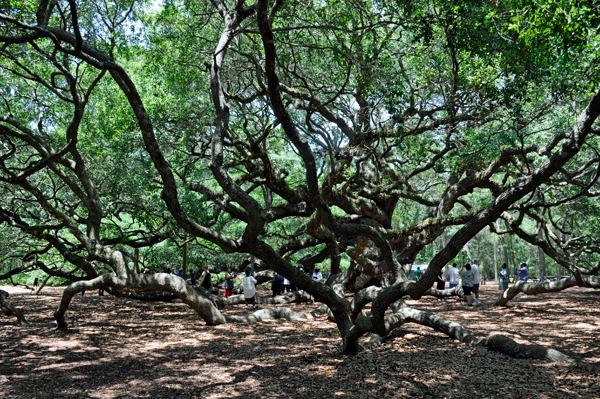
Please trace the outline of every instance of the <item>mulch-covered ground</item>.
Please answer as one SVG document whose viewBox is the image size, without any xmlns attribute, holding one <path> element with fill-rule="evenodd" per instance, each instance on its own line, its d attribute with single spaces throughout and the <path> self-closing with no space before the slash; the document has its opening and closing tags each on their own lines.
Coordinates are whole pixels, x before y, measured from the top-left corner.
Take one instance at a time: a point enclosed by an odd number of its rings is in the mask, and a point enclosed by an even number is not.
<svg viewBox="0 0 600 399">
<path fill-rule="evenodd" d="M 468 308 L 455 299 L 439 300 L 431 298 L 407 302 L 412 306 L 444 316 L 465 326 L 480 338 L 495 334 L 504 334 L 518 341 L 550 346 L 580 359 L 577 365 L 533 360 L 521 360 L 456 342 L 427 328 L 416 325 L 406 325 L 381 346 L 352 357 L 340 354 L 340 340 L 334 324 L 322 317 L 308 321 L 294 322 L 277 320 L 256 324 L 209 327 L 190 309 L 181 303 L 144 303 L 121 299 L 119 307 L 115 307 L 111 296 L 99 297 L 96 292 L 74 299 L 67 316 L 72 328 L 63 332 L 49 325 L 60 298 L 59 288 L 45 289 L 41 295 L 11 295 L 10 301 L 25 311 L 31 327 L 20 327 L 14 318 L 0 316 L 0 398 L 346 398 L 401 398 L 405 397 L 454 398 L 600 398 L 600 291 L 576 288 L 561 292 L 514 300 L 505 309 L 490 306 L 498 292 L 495 285 L 482 286 L 482 308 Z M 306 313 L 318 304 L 290 304 L 289 308 Z M 237 315 L 245 313 L 241 304 L 224 312 Z"/>
</svg>

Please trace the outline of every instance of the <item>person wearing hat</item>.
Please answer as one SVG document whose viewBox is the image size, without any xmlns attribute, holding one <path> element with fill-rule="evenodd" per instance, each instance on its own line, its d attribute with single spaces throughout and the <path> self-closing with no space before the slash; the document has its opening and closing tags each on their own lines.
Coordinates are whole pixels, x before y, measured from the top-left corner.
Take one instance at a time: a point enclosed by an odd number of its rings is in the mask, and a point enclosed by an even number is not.
<svg viewBox="0 0 600 399">
<path fill-rule="evenodd" d="M 183 277 L 183 268 L 180 268 L 176 275 L 180 277 Z"/>
<path fill-rule="evenodd" d="M 519 281 L 525 281 L 525 283 L 528 279 L 527 267 L 527 263 L 525 262 L 521 262 L 519 270 Z M 525 298 L 529 297 L 525 294 L 521 297 Z"/>
</svg>

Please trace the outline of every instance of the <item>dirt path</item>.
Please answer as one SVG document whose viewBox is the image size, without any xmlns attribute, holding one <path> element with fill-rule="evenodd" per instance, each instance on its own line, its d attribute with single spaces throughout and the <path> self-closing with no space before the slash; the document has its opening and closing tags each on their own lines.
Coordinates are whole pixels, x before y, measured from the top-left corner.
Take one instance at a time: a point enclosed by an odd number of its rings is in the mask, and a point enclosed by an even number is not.
<svg viewBox="0 0 600 399">
<path fill-rule="evenodd" d="M 497 293 L 496 286 L 483 286 L 482 308 L 472 309 L 453 299 L 408 301 L 410 305 L 437 313 L 462 324 L 480 337 L 502 333 L 518 341 L 548 345 L 582 359 L 579 365 L 515 359 L 483 349 L 460 344 L 427 328 L 411 324 L 399 330 L 382 346 L 351 357 L 339 354 L 339 337 L 334 325 L 324 318 L 299 322 L 274 320 L 260 324 L 207 327 L 194 312 L 181 303 L 143 303 L 120 299 L 121 306 L 115 308 L 111 296 L 98 297 L 96 292 L 75 299 L 66 317 L 73 327 L 65 333 L 48 326 L 60 298 L 59 289 L 44 289 L 42 295 L 21 295 L 12 297 L 13 303 L 25 311 L 31 327 L 19 327 L 14 318 L 0 317 L 0 398 L 343 398 L 600 398 L 600 292 L 576 288 L 561 293 L 518 299 L 505 308 L 488 307 Z M 290 305 L 301 313 L 312 310 L 316 304 Z M 242 305 L 226 311 L 230 314 L 245 314 Z"/>
</svg>

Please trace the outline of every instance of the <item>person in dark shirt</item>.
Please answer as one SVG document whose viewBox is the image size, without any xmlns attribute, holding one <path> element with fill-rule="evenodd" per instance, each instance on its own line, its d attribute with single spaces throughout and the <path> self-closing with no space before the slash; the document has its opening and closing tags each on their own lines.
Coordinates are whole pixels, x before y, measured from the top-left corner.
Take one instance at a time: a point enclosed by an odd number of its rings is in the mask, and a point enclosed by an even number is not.
<svg viewBox="0 0 600 399">
<path fill-rule="evenodd" d="M 443 278 L 443 272 L 439 271 L 441 272 L 439 273 L 436 281 L 437 281 L 436 289 L 439 290 L 444 290 L 445 288 L 445 282 Z"/>
<path fill-rule="evenodd" d="M 207 266 L 203 266 L 202 278 L 200 284 L 200 285 L 210 291 L 212 287 L 212 285 L 211 274 Z"/>
<path fill-rule="evenodd" d="M 272 287 L 271 285 L 272 292 L 272 296 L 274 297 L 281 294 L 281 292 L 283 288 L 283 277 L 275 273 L 272 282 Z"/>
</svg>

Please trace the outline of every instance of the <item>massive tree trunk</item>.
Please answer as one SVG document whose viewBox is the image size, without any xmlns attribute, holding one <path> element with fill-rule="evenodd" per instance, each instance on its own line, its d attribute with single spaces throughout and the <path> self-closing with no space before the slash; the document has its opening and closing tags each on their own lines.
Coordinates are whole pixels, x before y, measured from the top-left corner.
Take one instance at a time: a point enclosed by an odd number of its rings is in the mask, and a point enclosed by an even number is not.
<svg viewBox="0 0 600 399">
<path fill-rule="evenodd" d="M 388 309 L 404 296 L 420 297 L 429 290 L 437 275 L 468 243 L 478 232 L 488 226 L 563 167 L 582 147 L 598 114 L 598 93 L 578 119 L 571 134 L 557 135 L 552 145 L 544 148 L 503 148 L 500 155 L 484 168 L 466 171 L 464 179 L 451 182 L 441 199 L 417 198 L 419 202 L 435 209 L 421 226 L 412 226 L 406 231 L 389 230 L 391 220 L 371 225 L 381 209 L 371 205 L 379 195 L 386 196 L 385 192 L 365 196 L 364 206 L 369 211 L 345 212 L 348 217 L 339 217 L 333 212 L 332 191 L 337 184 L 334 175 L 323 176 L 327 166 L 315 158 L 314 144 L 296 127 L 297 119 L 286 110 L 295 105 L 281 97 L 285 90 L 276 72 L 281 60 L 276 53 L 276 40 L 271 25 L 283 1 L 272 2 L 260 0 L 245 8 L 245 1 L 237 2 L 236 9 L 228 10 L 224 2 L 213 2 L 223 19 L 223 31 L 212 57 L 210 68 L 211 97 L 215 113 L 211 121 L 212 140 L 208 146 L 211 153 L 208 168 L 220 189 L 219 202 L 236 220 L 244 223 L 243 234 L 234 238 L 207 227 L 188 213 L 177 198 L 180 185 L 154 134 L 154 127 L 133 81 L 111 56 L 83 41 L 77 26 L 77 16 L 73 15 L 74 34 L 69 31 L 70 23 L 53 27 L 49 22 L 55 2 L 41 2 L 37 26 L 31 28 L 19 22 L 18 28 L 31 31 L 14 42 L 21 44 L 44 38 L 55 45 L 53 52 L 64 55 L 67 60 L 72 56 L 101 70 L 108 70 L 128 100 L 135 115 L 148 153 L 161 177 L 161 196 L 176 223 L 190 235 L 208 240 L 228 252 L 247 253 L 257 257 L 270 267 L 329 306 L 343 340 L 344 352 L 357 352 L 359 337 L 368 332 L 375 332 L 381 336 L 407 320 L 432 326 L 466 342 L 477 342 L 472 336 L 444 319 L 399 305 L 393 306 L 394 316 L 385 316 Z M 222 87 L 221 72 L 227 48 L 239 32 L 248 32 L 244 20 L 255 12 L 263 46 L 256 65 L 261 88 L 255 99 L 269 95 L 263 106 L 272 110 L 267 118 L 277 123 L 277 131 L 281 128 L 301 159 L 305 173 L 299 189 L 294 192 L 276 175 L 263 168 L 259 185 L 267 191 L 266 207 L 262 206 L 246 185 L 253 176 L 234 177 L 238 172 L 229 175 L 227 158 L 233 158 L 242 153 L 229 152 L 233 130 L 229 124 L 231 94 Z M 379 263 L 364 259 L 356 252 L 353 259 L 354 264 L 361 263 L 367 278 L 378 277 L 385 272 L 400 270 L 399 262 L 391 248 L 393 243 L 401 243 L 407 247 L 404 264 L 412 262 L 419 252 L 449 225 L 462 225 L 432 261 L 423 279 L 413 284 L 397 279 L 386 289 L 363 290 L 351 306 L 344 296 L 349 281 L 329 286 L 315 283 L 299 272 L 261 239 L 269 229 L 269 223 L 279 220 L 272 205 L 271 188 L 296 211 L 286 216 L 301 215 L 311 219 L 300 222 L 312 238 L 325 241 L 331 254 L 334 271 L 339 260 L 338 238 L 351 237 L 377 248 Z M 131 275 L 121 260 L 105 259 L 105 263 L 114 267 L 118 275 L 96 277 L 94 267 L 82 256 L 82 267 L 93 279 L 74 283 L 67 288 L 55 316 L 60 326 L 65 326 L 64 316 L 74 293 L 105 286 L 133 294 L 149 291 L 170 291 L 197 311 L 208 324 L 219 324 L 226 321 L 209 294 L 189 287 L 182 278 L 163 274 L 148 276 Z M 75 236 L 92 260 L 100 260 L 97 246 L 104 207 L 76 149 L 76 128 L 69 127 L 68 138 L 73 145 L 74 171 L 85 184 L 79 194 L 88 208 L 87 227 L 79 230 L 77 221 L 51 205 L 55 198 L 48 200 L 36 189 L 23 183 L 23 187 L 37 197 L 42 206 Z M 369 118 L 362 114 L 356 131 L 339 127 L 348 116 L 342 112 L 343 117 L 329 117 L 348 137 L 346 156 L 355 151 L 360 158 L 363 145 L 369 155 L 360 163 L 378 162 L 376 151 L 368 147 L 369 139 L 384 144 L 385 135 L 374 127 L 367 127 Z M 442 227 L 437 226 L 453 209 L 462 196 L 491 188 L 494 195 L 487 207 L 473 209 L 462 222 L 455 221 Z M 444 154 L 455 151 L 457 144 L 447 136 L 448 146 L 428 162 L 431 166 L 422 165 L 398 179 L 389 188 L 409 198 L 417 194 L 408 181 L 444 161 Z M 459 122 L 455 119 L 459 107 L 453 100 L 446 104 L 440 103 L 439 111 L 427 112 L 436 136 L 440 130 L 468 124 L 469 118 Z M 545 157 L 534 170 L 519 177 L 512 158 L 527 158 L 530 153 Z M 310 96 L 298 102 L 310 114 L 328 111 L 326 106 Z M 260 311 L 257 319 L 279 314 L 296 317 L 285 310 Z M 78 104 L 72 126 L 80 124 L 86 104 Z M 368 191 L 382 185 L 378 176 L 367 184 L 360 184 Z M 372 315 L 364 315 L 363 308 L 368 299 L 373 301 Z M 369 105 L 363 105 L 359 87 L 353 98 L 366 111 Z M 452 121 L 433 118 L 433 114 L 452 114 Z M 244 153 L 257 143 L 239 143 Z M 496 178 L 500 172 L 511 178 L 499 184 Z M 15 40 L 4 35 L 0 40 L 9 45 Z M 409 111 L 424 116 L 412 103 Z M 68 260 L 74 252 L 65 250 L 61 252 Z M 392 127 L 392 140 L 401 139 Z M 451 97 L 462 92 L 457 84 Z M 505 259 L 508 265 L 506 245 L 502 236 Z M 353 223 L 354 215 L 360 216 L 361 223 Z M 388 220 L 393 213 L 392 205 L 386 214 Z M 267 156 L 260 159 L 265 165 L 269 164 Z M 13 19 L 13 15 L 3 17 L 5 22 Z"/>
</svg>

